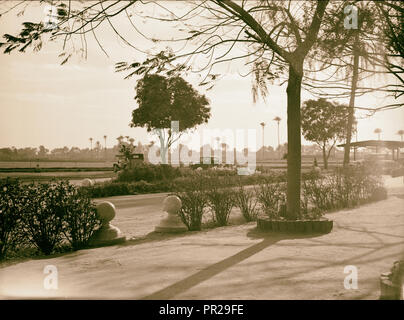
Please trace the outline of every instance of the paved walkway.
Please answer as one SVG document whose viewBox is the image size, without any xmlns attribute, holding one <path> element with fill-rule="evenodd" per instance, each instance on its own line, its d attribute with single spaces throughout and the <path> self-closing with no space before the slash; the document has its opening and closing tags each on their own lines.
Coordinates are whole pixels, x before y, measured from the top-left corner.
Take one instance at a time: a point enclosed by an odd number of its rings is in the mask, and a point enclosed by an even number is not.
<svg viewBox="0 0 404 320">
<path fill-rule="evenodd" d="M 386 200 L 352 209 L 331 213 L 326 216 L 334 221 L 334 229 L 330 234 L 313 237 L 297 237 L 257 232 L 254 223 L 218 228 L 206 231 L 186 233 L 182 236 L 163 236 L 151 233 L 146 239 L 131 240 L 124 245 L 85 250 L 57 257 L 27 261 L 0 269 L 0 294 L 5 298 L 20 297 L 97 298 L 156 299 L 379 299 L 379 274 L 388 270 L 394 261 L 404 257 L 404 191 L 398 183 L 394 193 Z M 58 271 L 58 290 L 45 290 L 42 285 L 45 278 L 44 269 L 46 265 L 55 265 Z M 344 288 L 344 268 L 349 264 L 358 268 L 358 290 L 348 290 Z"/>
</svg>

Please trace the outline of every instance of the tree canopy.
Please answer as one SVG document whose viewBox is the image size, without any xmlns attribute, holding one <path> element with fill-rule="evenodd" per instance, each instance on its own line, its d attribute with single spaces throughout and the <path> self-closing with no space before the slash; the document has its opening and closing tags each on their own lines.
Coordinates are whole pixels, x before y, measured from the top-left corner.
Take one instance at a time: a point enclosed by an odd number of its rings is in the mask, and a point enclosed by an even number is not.
<svg viewBox="0 0 404 320">
<path fill-rule="evenodd" d="M 179 76 L 168 77 L 156 74 L 147 74 L 137 82 L 135 99 L 138 104 L 138 108 L 132 111 L 132 120 L 129 126 L 136 127 L 145 127 L 147 131 L 156 133 L 161 143 L 161 148 L 160 152 L 163 163 L 166 163 L 165 155 L 169 147 L 178 139 L 182 132 L 204 123 L 207 123 L 211 115 L 208 99 L 203 95 L 199 94 L 189 83 Z M 172 121 L 178 121 L 178 132 L 172 131 Z"/>
<path fill-rule="evenodd" d="M 314 142 L 322 149 L 323 153 L 324 168 L 327 169 L 328 165 L 328 160 L 330 153 L 336 142 L 345 138 L 346 134 L 346 122 L 349 112 L 347 106 L 331 102 L 323 98 L 316 100 L 308 100 L 303 103 L 301 122 L 303 135 L 306 140 Z"/>
</svg>

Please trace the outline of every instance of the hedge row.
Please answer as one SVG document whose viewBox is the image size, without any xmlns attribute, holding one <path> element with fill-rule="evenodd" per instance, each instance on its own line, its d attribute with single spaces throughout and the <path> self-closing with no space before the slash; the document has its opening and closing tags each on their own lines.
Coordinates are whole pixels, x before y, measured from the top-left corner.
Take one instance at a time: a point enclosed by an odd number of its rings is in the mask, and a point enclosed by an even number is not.
<svg viewBox="0 0 404 320">
<path fill-rule="evenodd" d="M 190 230 L 200 230 L 203 217 L 206 213 L 206 209 L 210 209 L 214 222 L 220 226 L 226 225 L 232 208 L 238 206 L 247 221 L 255 220 L 260 212 L 268 216 L 271 221 L 286 219 L 286 182 L 274 179 L 258 179 L 256 184 L 253 188 L 247 189 L 243 185 L 241 177 L 238 181 L 238 187 L 234 188 L 228 181 L 215 178 L 194 177 L 190 180 L 176 193 L 182 200 L 183 206 L 179 215 Z M 321 175 L 315 171 L 309 172 L 303 177 L 302 182 L 301 211 L 298 220 L 317 220 L 327 211 L 355 206 L 368 202 L 382 200 L 387 197 L 387 192 L 382 185 L 381 177 L 373 174 L 373 170 L 364 166 L 355 168 L 339 169 L 325 175 Z"/>
<path fill-rule="evenodd" d="M 199 179 L 216 179 L 216 182 L 220 183 L 225 182 L 227 186 L 250 185 L 259 184 L 262 180 L 271 183 L 286 181 L 286 175 L 283 171 L 268 173 L 263 175 L 257 174 L 245 176 L 240 176 L 232 172 L 209 170 L 200 171 L 200 172 L 191 170 L 190 174 L 171 179 L 158 180 L 151 182 L 144 180 L 128 182 L 116 181 L 111 181 L 102 183 L 98 183 L 90 187 L 82 187 L 88 192 L 92 198 L 108 197 L 113 196 L 130 195 L 165 192 L 175 192 L 181 189 L 183 185 L 187 185 Z"/>
</svg>

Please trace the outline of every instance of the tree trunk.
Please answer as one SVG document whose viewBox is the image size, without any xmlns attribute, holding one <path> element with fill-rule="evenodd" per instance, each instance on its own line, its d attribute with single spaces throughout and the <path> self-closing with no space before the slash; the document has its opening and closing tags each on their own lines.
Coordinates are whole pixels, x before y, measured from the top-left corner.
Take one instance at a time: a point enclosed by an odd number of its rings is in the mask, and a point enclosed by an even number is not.
<svg viewBox="0 0 404 320">
<path fill-rule="evenodd" d="M 322 147 L 323 157 L 323 165 L 325 170 L 329 169 L 328 168 L 328 159 L 326 151 L 326 146 L 324 146 Z"/>
<path fill-rule="evenodd" d="M 162 136 L 161 132 L 159 135 L 160 145 L 160 155 L 162 163 L 163 164 L 168 164 L 167 157 L 167 155 L 168 147 L 167 147 L 163 137 Z"/>
<path fill-rule="evenodd" d="M 287 91 L 287 115 L 288 143 L 287 166 L 287 218 L 290 220 L 296 220 L 300 215 L 300 209 L 301 157 L 301 124 L 300 120 L 301 86 L 303 71 L 302 62 L 289 66 L 289 75 Z"/>
<path fill-rule="evenodd" d="M 348 119 L 346 137 L 346 143 L 344 149 L 344 161 L 343 163 L 344 167 L 348 165 L 350 160 L 350 146 L 352 134 L 352 129 L 354 117 L 355 95 L 356 91 L 358 78 L 359 58 L 359 37 L 358 32 L 356 32 L 354 48 L 353 49 L 354 58 L 353 65 L 353 74 L 351 88 Z"/>
</svg>

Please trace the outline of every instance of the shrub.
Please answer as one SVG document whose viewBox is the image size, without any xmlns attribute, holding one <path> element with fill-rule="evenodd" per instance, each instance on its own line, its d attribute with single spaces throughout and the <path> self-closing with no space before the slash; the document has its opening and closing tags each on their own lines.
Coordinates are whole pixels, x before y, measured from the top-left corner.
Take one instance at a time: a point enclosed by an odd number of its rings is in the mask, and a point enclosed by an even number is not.
<svg viewBox="0 0 404 320">
<path fill-rule="evenodd" d="M 285 204 L 286 198 L 285 185 L 281 183 L 274 183 L 268 180 L 260 183 L 258 187 L 255 189 L 256 191 L 258 203 L 260 203 L 263 210 L 271 219 L 278 219 L 281 214 L 281 206 Z"/>
<path fill-rule="evenodd" d="M 31 184 L 26 189 L 24 193 L 23 201 L 24 214 L 22 215 L 23 229 L 23 233 L 26 238 L 42 252 L 47 255 L 51 254 L 56 246 L 62 242 L 62 231 L 64 211 L 62 203 L 66 195 L 64 189 L 55 184 Z"/>
<path fill-rule="evenodd" d="M 93 234 L 95 230 L 101 226 L 101 221 L 98 219 L 96 209 L 89 196 L 86 192 L 68 184 L 62 184 L 58 186 L 64 189 L 65 194 L 69 196 L 63 197 L 61 205 L 64 207 L 63 226 L 62 231 L 74 250 L 78 250 L 87 246 L 90 238 Z"/>
<path fill-rule="evenodd" d="M 173 179 L 182 175 L 180 168 L 172 167 L 171 165 L 163 164 L 156 165 L 145 163 L 135 163 L 131 168 L 120 171 L 118 175 L 117 181 L 123 182 L 127 182 L 144 181 L 151 182 L 163 180 L 169 180 Z"/>
<path fill-rule="evenodd" d="M 341 168 L 337 168 L 333 173 L 323 176 L 303 180 L 303 185 L 302 192 L 305 210 L 310 204 L 316 208 L 324 212 L 329 210 L 349 207 L 361 204 L 368 201 L 384 199 L 387 197 L 387 193 L 382 186 L 380 176 L 374 175 L 370 168 L 363 166 Z"/>
<path fill-rule="evenodd" d="M 96 184 L 93 186 L 86 187 L 82 187 L 83 190 L 87 190 L 88 193 L 91 197 L 95 198 L 112 196 L 125 195 L 131 194 L 130 190 L 129 185 L 128 183 L 120 182 L 104 182 L 106 183 Z"/>
<path fill-rule="evenodd" d="M 100 223 L 97 217 L 95 207 L 91 202 L 91 198 L 83 190 L 72 185 L 67 181 L 59 181 L 61 182 L 41 183 L 24 186 L 21 201 L 21 206 L 24 213 L 21 217 L 22 224 L 21 233 L 26 239 L 43 253 L 47 255 L 51 254 L 55 249 L 61 246 L 63 240 L 67 240 L 71 247 L 75 250 L 85 247 L 94 231 L 99 227 Z"/>
<path fill-rule="evenodd" d="M 235 204 L 234 190 L 230 189 L 228 184 L 224 181 L 217 178 L 210 178 L 208 181 L 208 189 L 206 193 L 208 200 L 208 204 L 211 209 L 213 213 L 213 219 L 218 226 L 225 226 L 228 224 L 228 220 L 231 210 Z"/>
<path fill-rule="evenodd" d="M 308 179 L 302 180 L 303 187 L 302 192 L 303 200 L 305 204 L 305 208 L 308 207 L 309 203 L 318 209 L 325 211 L 330 209 L 335 206 L 335 197 L 337 197 L 339 191 L 335 189 L 335 183 L 333 177 L 326 176 L 326 177 L 315 179 Z"/>
<path fill-rule="evenodd" d="M 256 207 L 257 205 L 257 201 L 253 190 L 247 190 L 244 186 L 240 185 L 235 193 L 235 202 L 236 204 L 240 209 L 246 221 L 251 221 L 256 220 L 256 219 L 258 212 Z"/>
<path fill-rule="evenodd" d="M 8 178 L 4 180 L 0 180 L 0 260 L 4 258 L 9 250 L 14 248 L 19 243 L 20 239 L 19 229 L 22 211 L 21 202 L 22 190 L 19 181 Z"/>
<path fill-rule="evenodd" d="M 204 210 L 207 204 L 206 186 L 205 181 L 201 176 L 196 176 L 187 182 L 182 184 L 180 188 L 181 191 L 177 193 L 180 198 L 182 202 L 182 207 L 180 211 L 180 215 L 181 219 L 190 231 L 201 230 L 202 218 L 203 218 Z"/>
</svg>

